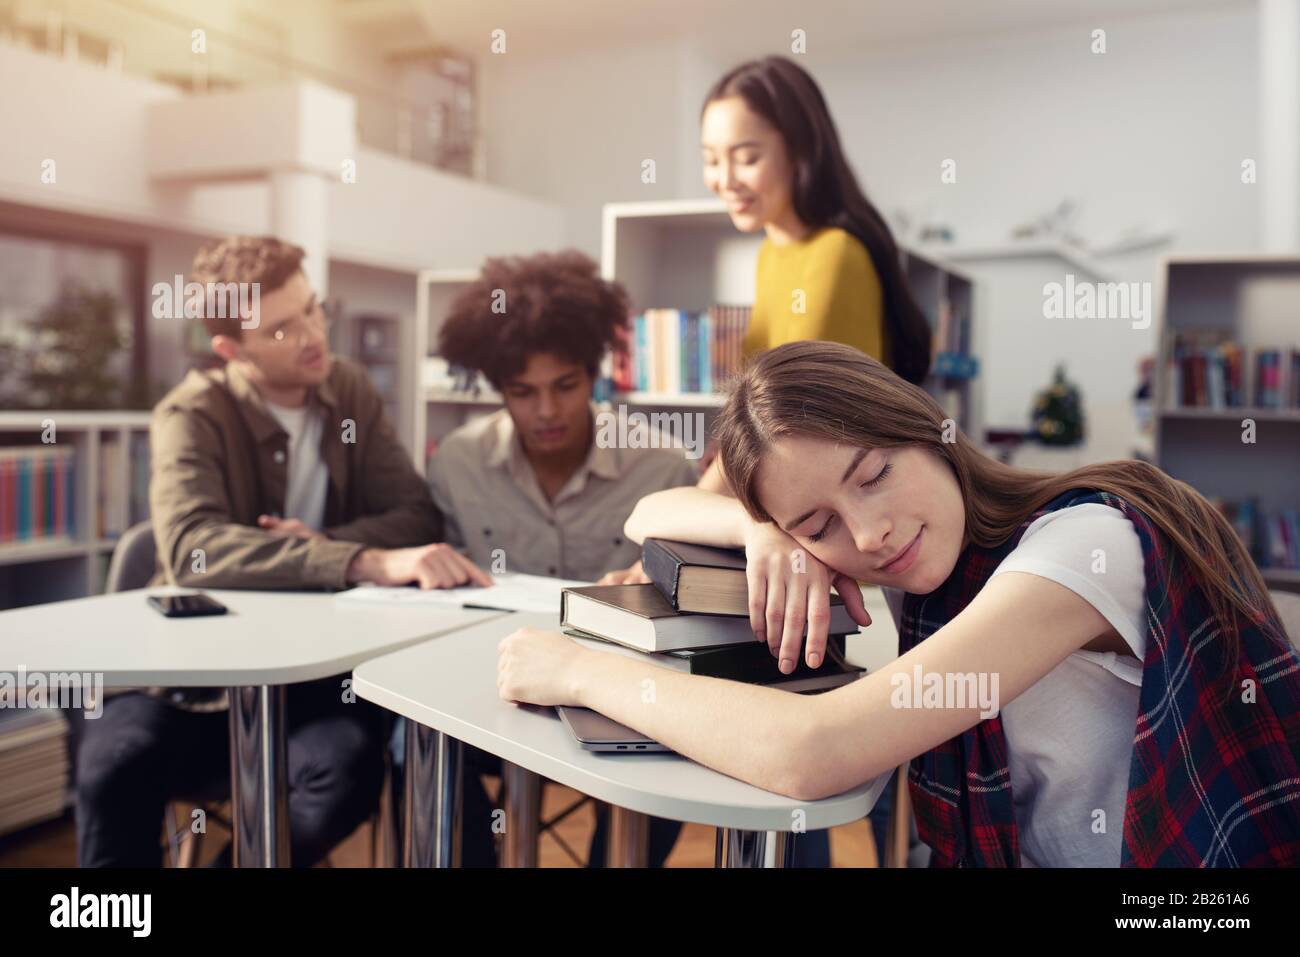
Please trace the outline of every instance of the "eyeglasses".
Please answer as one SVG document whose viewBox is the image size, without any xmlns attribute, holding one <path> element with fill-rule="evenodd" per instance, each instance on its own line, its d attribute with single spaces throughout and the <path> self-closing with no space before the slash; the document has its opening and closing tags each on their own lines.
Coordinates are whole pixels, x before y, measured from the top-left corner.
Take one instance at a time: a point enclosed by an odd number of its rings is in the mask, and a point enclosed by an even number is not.
<svg viewBox="0 0 1300 957">
<path fill-rule="evenodd" d="M 332 301 L 324 302 L 313 302 L 310 311 L 299 317 L 294 318 L 279 325 L 269 338 L 276 344 L 300 345 L 308 341 L 314 332 L 328 337 L 329 327 L 334 320 L 338 305 Z"/>
</svg>

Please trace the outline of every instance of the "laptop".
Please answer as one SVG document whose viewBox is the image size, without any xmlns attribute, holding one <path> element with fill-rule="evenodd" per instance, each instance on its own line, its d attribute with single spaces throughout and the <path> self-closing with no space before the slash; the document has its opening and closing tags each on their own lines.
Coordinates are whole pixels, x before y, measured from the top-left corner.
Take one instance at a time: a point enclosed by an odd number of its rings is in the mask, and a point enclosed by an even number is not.
<svg viewBox="0 0 1300 957">
<path fill-rule="evenodd" d="M 556 711 L 564 725 L 584 749 L 595 752 L 642 753 L 674 753 L 672 749 L 616 721 L 590 709 L 571 706 L 556 706 Z M 780 686 L 785 690 L 802 694 L 819 694 L 832 689 L 823 685 L 817 677 L 785 681 Z M 855 679 L 863 672 L 859 671 L 844 675 L 845 683 Z"/>
<path fill-rule="evenodd" d="M 672 753 L 671 749 L 606 716 L 586 708 L 567 706 L 557 706 L 556 710 L 565 726 L 584 749 L 595 752 L 645 752 Z"/>
</svg>

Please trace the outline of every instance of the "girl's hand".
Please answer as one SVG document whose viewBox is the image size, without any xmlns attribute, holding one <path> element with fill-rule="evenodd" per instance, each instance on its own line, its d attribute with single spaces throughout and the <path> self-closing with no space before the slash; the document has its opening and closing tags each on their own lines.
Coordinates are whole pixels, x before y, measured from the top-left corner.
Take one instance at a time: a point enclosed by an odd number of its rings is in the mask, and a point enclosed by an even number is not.
<svg viewBox="0 0 1300 957">
<path fill-rule="evenodd" d="M 766 642 L 773 655 L 779 657 L 779 669 L 784 674 L 794 672 L 806 626 L 807 634 L 805 654 L 808 667 L 819 668 L 824 659 L 829 625 L 831 586 L 836 588 L 854 621 L 863 626 L 871 624 L 871 618 L 865 610 L 859 585 L 852 577 L 836 572 L 812 556 L 790 536 L 771 523 L 752 524 L 746 536 L 746 550 L 750 622 L 757 638 Z"/>
<path fill-rule="evenodd" d="M 505 700 L 540 705 L 577 705 L 576 680 L 584 655 L 590 652 L 559 633 L 535 628 L 520 628 L 499 643 L 497 684 L 500 697 Z"/>
</svg>

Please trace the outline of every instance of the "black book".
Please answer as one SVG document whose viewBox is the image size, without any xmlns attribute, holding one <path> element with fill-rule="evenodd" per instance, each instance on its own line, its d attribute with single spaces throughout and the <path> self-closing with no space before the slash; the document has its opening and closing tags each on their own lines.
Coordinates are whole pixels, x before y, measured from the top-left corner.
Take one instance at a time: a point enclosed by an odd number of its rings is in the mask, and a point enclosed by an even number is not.
<svg viewBox="0 0 1300 957">
<path fill-rule="evenodd" d="M 680 612 L 748 616 L 748 589 L 746 575 L 746 559 L 743 550 L 722 548 L 650 538 L 646 538 L 643 547 L 642 563 L 646 574 L 674 608 Z"/>
<path fill-rule="evenodd" d="M 682 673 L 764 685 L 806 679 L 807 689 L 801 686 L 799 690 L 811 690 L 815 687 L 831 688 L 854 680 L 862 674 L 862 669 L 845 661 L 845 635 L 832 635 L 828 637 L 825 659 L 817 669 L 808 667 L 801 652 L 795 671 L 788 675 L 780 673 L 777 660 L 773 657 L 765 644 L 735 645 L 716 648 L 688 649 L 663 653 L 646 653 L 577 629 L 565 628 L 564 633 L 588 647 L 619 654 Z"/>
<path fill-rule="evenodd" d="M 645 573 L 673 607 L 680 612 L 748 617 L 748 585 L 746 575 L 746 558 L 743 550 L 723 548 L 650 538 L 644 541 L 642 562 Z M 832 617 L 839 616 L 835 606 L 843 604 L 840 595 L 831 593 Z M 856 632 L 858 626 L 854 625 L 847 631 Z"/>
</svg>

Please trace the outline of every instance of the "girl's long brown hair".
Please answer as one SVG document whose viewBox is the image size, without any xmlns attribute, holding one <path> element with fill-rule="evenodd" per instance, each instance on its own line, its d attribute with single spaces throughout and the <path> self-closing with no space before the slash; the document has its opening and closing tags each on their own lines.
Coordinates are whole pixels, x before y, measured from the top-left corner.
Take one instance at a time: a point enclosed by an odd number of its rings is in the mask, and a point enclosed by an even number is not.
<svg viewBox="0 0 1300 957">
<path fill-rule="evenodd" d="M 1156 525 L 1191 568 L 1192 575 L 1209 602 L 1227 646 L 1228 662 L 1237 662 L 1242 618 L 1285 645 L 1286 639 L 1264 581 L 1231 526 L 1217 510 L 1191 487 L 1150 464 L 1134 460 L 1094 464 L 1060 474 L 1035 472 L 1003 464 L 979 452 L 924 389 L 907 382 L 856 349 L 837 343 L 805 341 L 786 344 L 759 355 L 737 380 L 716 425 L 723 469 L 738 499 L 755 521 L 773 521 L 756 496 L 756 478 L 762 455 L 775 440 L 785 436 L 806 436 L 861 447 L 919 446 L 930 450 L 948 462 L 958 479 L 963 500 L 967 541 L 986 548 L 1002 544 L 1037 509 L 1068 490 L 1084 488 L 1114 493 L 1141 511 Z"/>
</svg>

